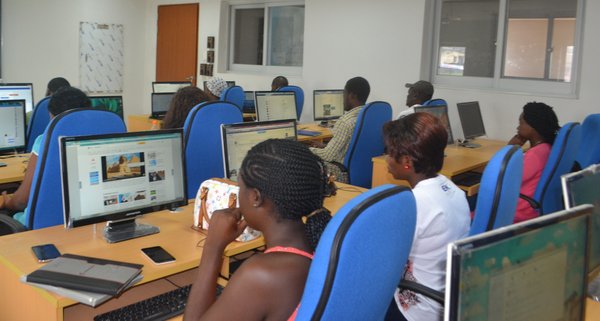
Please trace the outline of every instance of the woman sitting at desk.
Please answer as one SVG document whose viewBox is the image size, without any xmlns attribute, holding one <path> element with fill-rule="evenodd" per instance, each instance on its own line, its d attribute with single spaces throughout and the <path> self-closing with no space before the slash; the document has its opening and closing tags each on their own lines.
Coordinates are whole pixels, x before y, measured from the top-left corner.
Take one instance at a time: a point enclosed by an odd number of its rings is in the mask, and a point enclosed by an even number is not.
<svg viewBox="0 0 600 321">
<path fill-rule="evenodd" d="M 416 227 L 412 247 L 403 278 L 442 292 L 445 286 L 446 254 L 447 244 L 451 242 L 467 236 L 470 224 L 470 213 L 465 193 L 446 177 L 438 173 L 442 167 L 444 159 L 444 152 L 447 142 L 447 130 L 438 118 L 428 113 L 413 113 L 384 125 L 383 131 L 385 143 L 388 153 L 386 159 L 389 171 L 394 178 L 408 181 L 413 190 L 417 212 Z M 386 316 L 386 320 L 438 320 L 442 318 L 443 307 L 431 299 L 408 290 L 397 290 Z"/>
<path fill-rule="evenodd" d="M 312 254 L 323 230 L 330 219 L 329 212 L 322 207 L 327 179 L 322 160 L 301 143 L 283 139 L 271 139 L 257 145 L 248 152 L 242 163 L 239 177 L 239 208 L 219 211 L 213 214 L 202 254 L 197 278 L 191 289 L 184 316 L 185 320 L 286 320 L 295 314 L 302 295 L 312 258 Z M 237 270 L 218 299 L 215 298 L 216 284 L 222 262 L 222 257 L 225 247 L 239 236 L 247 225 L 263 232 L 267 250 L 263 254 L 253 255 Z"/>
<path fill-rule="evenodd" d="M 557 117 L 552 108 L 544 103 L 532 102 L 525 105 L 519 119 L 519 124 L 517 128 L 517 134 L 510 140 L 508 144 L 518 145 L 522 146 L 528 141 L 530 145 L 529 149 L 524 155 L 523 163 L 524 161 L 523 175 L 520 193 L 531 198 L 535 192 L 543 170 L 549 157 L 552 146 L 557 133 L 560 128 Z M 528 202 L 523 199 L 519 198 L 514 221 L 516 223 L 537 217 L 539 214 Z"/>
<path fill-rule="evenodd" d="M 200 103 L 208 101 L 208 97 L 204 91 L 194 86 L 188 86 L 179 89 L 170 102 L 168 111 L 165 115 L 162 128 L 165 129 L 178 128 L 182 128 L 191 109 Z"/>
</svg>

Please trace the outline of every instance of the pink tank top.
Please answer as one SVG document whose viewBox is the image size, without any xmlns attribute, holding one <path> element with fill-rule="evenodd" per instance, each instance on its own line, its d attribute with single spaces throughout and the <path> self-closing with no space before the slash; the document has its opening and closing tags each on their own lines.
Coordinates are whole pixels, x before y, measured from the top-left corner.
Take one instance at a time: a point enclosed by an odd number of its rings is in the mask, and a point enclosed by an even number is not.
<svg viewBox="0 0 600 321">
<path fill-rule="evenodd" d="M 279 252 L 290 253 L 306 257 L 312 260 L 314 256 L 313 254 L 304 251 L 293 247 L 276 246 L 265 250 L 265 254 L 276 252 Z M 298 310 L 300 305 L 298 305 L 292 314 L 288 319 L 288 321 L 294 321 L 297 315 Z"/>
</svg>

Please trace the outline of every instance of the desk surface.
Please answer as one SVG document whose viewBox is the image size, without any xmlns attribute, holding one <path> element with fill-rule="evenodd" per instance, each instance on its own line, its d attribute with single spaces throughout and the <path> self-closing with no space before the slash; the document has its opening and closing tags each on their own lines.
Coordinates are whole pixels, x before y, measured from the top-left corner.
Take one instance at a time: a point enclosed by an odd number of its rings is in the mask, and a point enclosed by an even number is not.
<svg viewBox="0 0 600 321">
<path fill-rule="evenodd" d="M 63 308 L 77 304 L 72 300 L 19 282 L 18 278 L 43 266 L 35 260 L 30 246 L 53 242 L 62 253 L 69 253 L 143 264 L 143 279 L 139 285 L 161 279 L 197 267 L 202 251 L 197 245 L 205 236 L 191 228 L 193 221 L 193 201 L 179 213 L 172 213 L 165 211 L 151 214 L 139 219 L 142 222 L 158 226 L 162 231 L 157 234 L 113 244 L 107 244 L 102 235 L 104 224 L 90 225 L 67 230 L 62 226 L 58 226 L 0 237 L 0 293 L 4 294 L 0 303 L 0 320 L 63 320 Z M 173 255 L 177 260 L 174 264 L 156 265 L 150 262 L 142 255 L 140 248 L 160 245 Z M 334 213 L 350 199 L 361 193 L 364 189 L 342 184 L 338 184 L 349 188 L 325 200 L 325 206 Z M 264 245 L 264 240 L 260 238 L 246 243 L 234 242 L 228 246 L 224 253 L 226 258 Z M 21 309 L 23 304 L 36 309 Z"/>
<path fill-rule="evenodd" d="M 19 154 L 9 158 L 0 158 L 0 162 L 8 164 L 4 167 L 0 167 L 0 184 L 13 183 L 21 182 L 23 180 L 30 154 Z"/>
<path fill-rule="evenodd" d="M 319 123 L 311 123 L 309 124 L 298 124 L 297 128 L 304 130 L 317 131 L 321 133 L 320 135 L 316 136 L 310 136 L 298 135 L 298 141 L 304 142 L 311 141 L 322 141 L 331 139 L 333 135 L 331 129 L 326 127 L 322 127 L 317 124 Z"/>
</svg>

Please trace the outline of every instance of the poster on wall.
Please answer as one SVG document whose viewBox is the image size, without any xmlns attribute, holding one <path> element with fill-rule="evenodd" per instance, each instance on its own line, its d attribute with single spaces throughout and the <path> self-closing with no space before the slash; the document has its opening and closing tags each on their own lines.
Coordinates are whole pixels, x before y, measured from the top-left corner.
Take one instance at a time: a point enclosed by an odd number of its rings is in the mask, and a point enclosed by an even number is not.
<svg viewBox="0 0 600 321">
<path fill-rule="evenodd" d="M 124 46 L 124 26 L 121 24 L 106 24 L 87 22 L 80 22 L 80 39 L 79 44 L 80 52 L 79 54 L 80 86 L 82 90 L 88 93 L 121 93 L 123 86 Z"/>
</svg>

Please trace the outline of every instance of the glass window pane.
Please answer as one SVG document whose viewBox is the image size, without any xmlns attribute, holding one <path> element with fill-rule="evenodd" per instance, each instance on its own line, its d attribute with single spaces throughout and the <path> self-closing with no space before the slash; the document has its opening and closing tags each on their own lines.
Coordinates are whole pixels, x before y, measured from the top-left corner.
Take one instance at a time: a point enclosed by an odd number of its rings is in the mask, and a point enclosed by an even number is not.
<svg viewBox="0 0 600 321">
<path fill-rule="evenodd" d="M 494 73 L 495 53 L 499 6 L 499 0 L 442 0 L 441 16 L 439 36 L 439 53 L 437 71 L 437 75 L 447 75 L 481 77 L 493 77 Z"/>
<path fill-rule="evenodd" d="M 302 66 L 303 60 L 303 46 L 304 24 L 304 6 L 276 6 L 269 9 L 269 44 L 268 65 L 279 66 Z"/>
<path fill-rule="evenodd" d="M 574 42 L 576 22 L 576 19 L 572 18 L 559 18 L 554 20 L 552 39 L 552 48 L 550 70 L 550 79 L 557 80 L 562 80 L 569 83 L 571 79 L 571 71 L 573 59 Z"/>
<path fill-rule="evenodd" d="M 544 79 L 548 25 L 548 19 L 509 19 L 507 28 L 505 60 L 504 65 L 504 76 L 509 77 L 535 78 Z"/>
<path fill-rule="evenodd" d="M 257 8 L 253 9 L 235 9 L 235 18 L 234 51 L 234 59 L 233 63 L 237 64 L 262 65 L 263 55 L 263 44 L 264 38 L 263 34 L 264 22 L 264 8 Z"/>
</svg>

